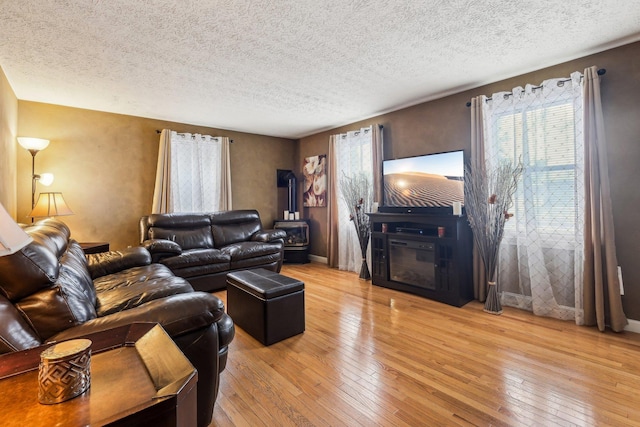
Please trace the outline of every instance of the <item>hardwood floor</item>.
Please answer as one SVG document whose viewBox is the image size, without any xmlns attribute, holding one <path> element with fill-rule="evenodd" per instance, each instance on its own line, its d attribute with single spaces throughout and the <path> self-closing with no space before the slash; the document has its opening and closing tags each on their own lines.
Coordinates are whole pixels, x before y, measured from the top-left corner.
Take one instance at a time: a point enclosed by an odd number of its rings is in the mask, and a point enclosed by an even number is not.
<svg viewBox="0 0 640 427">
<path fill-rule="evenodd" d="M 351 273 L 342 272 L 314 263 L 302 265 L 285 265 L 281 273 L 305 281 L 306 332 L 265 348 L 239 328 L 230 349 L 227 367 L 221 377 L 221 387 L 214 411 L 213 426 L 373 426 L 583 426 L 640 426 L 640 333 L 599 333 L 595 328 L 579 327 L 572 323 L 534 316 L 528 312 L 507 308 L 500 317 L 485 313 L 478 301 L 457 308 L 412 295 L 375 286 Z M 226 291 L 215 293 L 226 302 Z"/>
</svg>

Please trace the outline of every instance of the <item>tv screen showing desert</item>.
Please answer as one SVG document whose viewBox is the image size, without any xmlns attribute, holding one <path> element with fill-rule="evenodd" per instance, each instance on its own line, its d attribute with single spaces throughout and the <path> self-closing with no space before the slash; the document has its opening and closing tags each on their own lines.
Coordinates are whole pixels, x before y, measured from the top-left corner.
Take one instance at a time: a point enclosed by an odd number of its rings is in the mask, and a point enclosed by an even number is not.
<svg viewBox="0 0 640 427">
<path fill-rule="evenodd" d="M 390 207 L 452 207 L 454 202 L 464 203 L 464 189 L 463 184 L 464 169 L 463 152 L 453 152 L 432 155 L 384 161 L 384 205 Z"/>
</svg>

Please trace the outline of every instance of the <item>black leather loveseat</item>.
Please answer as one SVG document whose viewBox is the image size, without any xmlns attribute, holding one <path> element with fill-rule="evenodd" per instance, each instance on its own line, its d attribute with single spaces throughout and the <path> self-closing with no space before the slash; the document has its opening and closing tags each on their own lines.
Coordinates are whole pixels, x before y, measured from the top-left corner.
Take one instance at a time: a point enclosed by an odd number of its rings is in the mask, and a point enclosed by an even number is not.
<svg viewBox="0 0 640 427">
<path fill-rule="evenodd" d="M 63 223 L 54 219 L 48 219 L 23 228 L 34 240 L 15 254 L 0 257 L 0 365 L 4 353 L 20 351 L 50 342 L 71 339 L 137 322 L 159 322 L 198 371 L 197 396 L 198 425 L 205 426 L 210 423 L 219 384 L 219 374 L 225 368 L 228 346 L 234 336 L 233 320 L 225 313 L 222 301 L 215 296 L 204 292 L 195 292 L 187 281 L 174 275 L 165 265 L 151 263 L 151 257 L 147 250 L 141 247 L 86 256 L 78 243 L 71 239 L 69 228 Z"/>
<path fill-rule="evenodd" d="M 186 213 L 154 214 L 142 217 L 140 221 L 140 243 L 151 253 L 153 261 L 164 264 L 176 275 L 187 279 L 195 289 L 208 292 L 226 288 L 226 275 L 231 271 L 262 268 L 277 272 L 281 269 L 283 261 L 285 230 L 263 230 L 259 215 L 256 210 L 233 210 L 224 212 L 190 214 Z"/>
</svg>

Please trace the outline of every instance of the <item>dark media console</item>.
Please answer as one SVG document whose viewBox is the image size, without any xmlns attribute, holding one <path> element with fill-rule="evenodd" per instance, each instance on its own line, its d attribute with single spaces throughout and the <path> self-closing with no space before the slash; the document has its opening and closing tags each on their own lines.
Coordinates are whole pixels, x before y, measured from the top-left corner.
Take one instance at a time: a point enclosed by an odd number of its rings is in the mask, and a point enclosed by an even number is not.
<svg viewBox="0 0 640 427">
<path fill-rule="evenodd" d="M 472 235 L 466 217 L 445 214 L 370 213 L 372 232 L 372 263 L 371 268 L 372 284 L 419 295 L 441 302 L 460 307 L 473 299 L 472 260 Z"/>
</svg>

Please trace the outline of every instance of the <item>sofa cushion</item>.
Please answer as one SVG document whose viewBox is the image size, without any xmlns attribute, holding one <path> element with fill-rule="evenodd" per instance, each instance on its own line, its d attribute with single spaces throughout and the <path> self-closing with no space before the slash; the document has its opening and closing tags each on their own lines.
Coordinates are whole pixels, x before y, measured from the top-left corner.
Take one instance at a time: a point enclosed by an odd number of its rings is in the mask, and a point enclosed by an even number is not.
<svg viewBox="0 0 640 427">
<path fill-rule="evenodd" d="M 43 243 L 59 258 L 66 249 L 71 234 L 70 230 L 66 224 L 56 219 L 45 219 L 47 220 L 42 220 L 24 229 L 36 241 Z"/>
<path fill-rule="evenodd" d="M 232 262 L 252 258 L 260 257 L 266 255 L 276 254 L 280 255 L 281 245 L 277 243 L 268 243 L 253 241 L 249 242 L 240 242 L 228 245 L 221 249 L 222 252 L 230 256 Z"/>
<path fill-rule="evenodd" d="M 35 332 L 28 324 L 12 303 L 4 297 L 0 295 L 0 354 L 23 350 L 37 346 L 41 344 L 40 340 Z"/>
<path fill-rule="evenodd" d="M 73 338 L 87 334 L 129 324 L 133 322 L 153 322 L 161 324 L 168 334 L 173 337 L 188 333 L 207 326 L 222 319 L 225 315 L 223 303 L 216 296 L 201 292 L 190 292 L 166 297 L 160 300 L 153 300 L 139 306 L 103 317 L 99 317 L 76 327 L 65 330 L 50 338 L 59 341 Z"/>
<path fill-rule="evenodd" d="M 200 214 L 154 214 L 147 218 L 148 227 L 147 239 L 164 239 L 174 241 L 179 244 L 182 250 L 198 248 L 214 248 L 214 243 L 211 231 L 211 222 L 209 216 Z"/>
<path fill-rule="evenodd" d="M 57 256 L 45 245 L 39 241 L 33 241 L 19 251 L 7 256 L 0 257 L 0 292 L 13 302 L 14 302 L 43 288 L 48 286 L 55 281 L 58 276 L 60 267 Z"/>
<path fill-rule="evenodd" d="M 164 239 L 149 239 L 143 242 L 142 241 L 142 246 L 150 252 L 162 252 L 167 254 L 178 255 L 182 252 L 182 247 L 177 243 L 173 241 Z"/>
<path fill-rule="evenodd" d="M 234 270 L 248 269 L 253 268 L 260 267 L 264 268 L 268 270 L 276 271 L 277 266 L 281 259 L 279 254 L 271 254 L 254 258 L 250 258 L 238 260 L 231 263 L 231 269 Z"/>
<path fill-rule="evenodd" d="M 98 278 L 94 282 L 97 293 L 97 299 L 96 310 L 99 317 L 127 310 L 142 305 L 147 302 L 178 294 L 194 292 L 192 286 L 184 279 L 176 276 L 165 266 L 161 264 L 152 264 L 132 268 Z"/>
<path fill-rule="evenodd" d="M 56 283 L 68 289 L 75 294 L 84 295 L 83 301 L 86 300 L 94 309 L 96 302 L 96 293 L 85 254 L 79 243 L 74 240 L 70 240 L 67 250 L 60 259 L 61 269 Z"/>
<path fill-rule="evenodd" d="M 35 331 L 43 340 L 62 330 L 85 322 L 96 317 L 95 305 L 96 295 L 88 270 L 84 253 L 78 243 L 71 240 L 67 250 L 60 259 L 60 267 L 58 276 L 55 282 L 48 287 L 25 297 L 18 301 L 16 305 L 24 314 Z"/>
<path fill-rule="evenodd" d="M 57 279 L 60 268 L 59 259 L 66 249 L 70 234 L 70 230 L 64 223 L 49 218 L 24 228 L 25 232 L 34 240 L 16 253 L 6 256 L 0 257 L 0 292 L 7 297 L 10 301 L 15 302 L 22 298 L 50 285 Z"/>
<path fill-rule="evenodd" d="M 213 240 L 209 226 L 205 227 L 188 230 L 178 229 L 164 229 L 152 228 L 148 231 L 151 239 L 162 239 L 174 241 L 176 243 L 180 246 L 181 250 L 187 250 L 197 248 L 214 248 Z"/>
<path fill-rule="evenodd" d="M 268 264 L 276 264 L 280 261 L 281 257 L 280 249 L 281 245 L 277 243 L 249 242 L 239 242 L 225 247 L 221 250 L 228 253 L 231 257 L 231 269 L 235 270 L 267 265 Z"/>
<path fill-rule="evenodd" d="M 211 214 L 211 230 L 216 248 L 221 248 L 230 244 L 250 240 L 253 235 L 262 229 L 261 221 L 258 212 L 254 210 L 235 210 L 233 211 L 216 212 Z"/>
<path fill-rule="evenodd" d="M 212 274 L 226 271 L 230 269 L 231 263 L 231 259 L 229 255 L 217 249 L 194 249 L 177 256 L 163 259 L 160 262 L 170 268 L 172 272 L 181 277 L 188 278 Z"/>
<path fill-rule="evenodd" d="M 162 263 L 174 271 L 183 268 L 213 264 L 229 264 L 231 258 L 229 254 L 219 249 L 191 249 L 193 250 L 186 251 L 179 255 L 163 259 Z"/>
<path fill-rule="evenodd" d="M 93 279 L 134 267 L 147 265 L 151 263 L 151 257 L 149 252 L 142 247 L 131 247 L 120 251 L 111 251 L 100 253 L 87 255 L 88 265 L 89 271 Z"/>
</svg>

